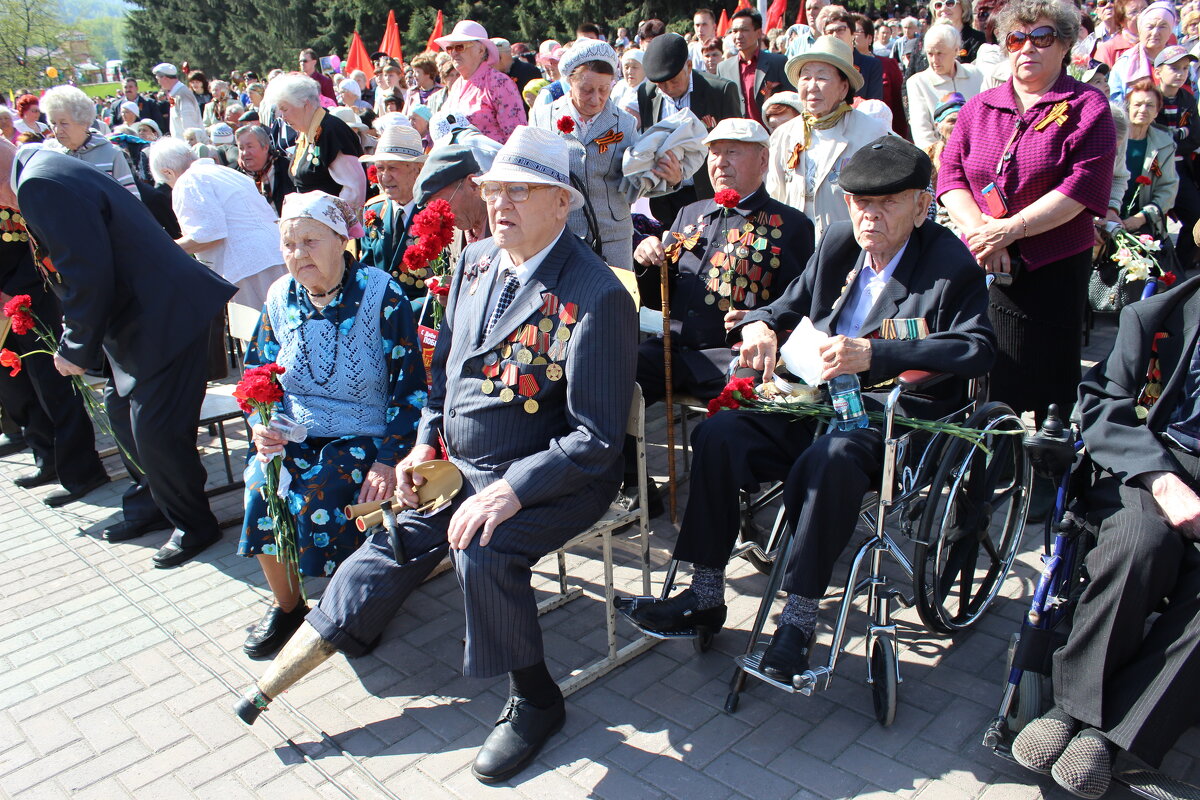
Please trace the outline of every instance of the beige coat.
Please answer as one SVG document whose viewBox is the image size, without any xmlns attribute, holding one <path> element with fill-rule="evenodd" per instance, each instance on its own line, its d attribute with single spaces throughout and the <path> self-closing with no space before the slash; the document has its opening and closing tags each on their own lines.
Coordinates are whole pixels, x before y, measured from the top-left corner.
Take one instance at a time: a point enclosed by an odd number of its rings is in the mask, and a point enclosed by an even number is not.
<svg viewBox="0 0 1200 800">
<path fill-rule="evenodd" d="M 801 153 L 795 168 L 788 169 L 788 165 L 798 143 L 802 142 L 804 128 L 800 117 L 784 123 L 772 134 L 766 185 L 771 197 L 803 211 L 814 223 L 818 243 L 825 229 L 833 222 L 850 220 L 838 179 L 846 160 L 861 147 L 892 131 L 885 122 L 852 110 L 829 130 L 813 130 L 808 148 Z"/>
</svg>

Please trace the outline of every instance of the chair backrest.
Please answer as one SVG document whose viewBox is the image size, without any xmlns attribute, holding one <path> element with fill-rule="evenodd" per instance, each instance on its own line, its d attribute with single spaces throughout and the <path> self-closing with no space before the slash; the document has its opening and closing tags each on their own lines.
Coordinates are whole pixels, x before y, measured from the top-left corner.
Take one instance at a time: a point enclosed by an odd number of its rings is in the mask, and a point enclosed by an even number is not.
<svg viewBox="0 0 1200 800">
<path fill-rule="evenodd" d="M 644 435 L 644 422 L 645 410 L 642 391 L 640 385 L 635 382 L 629 415 L 627 422 L 627 434 L 636 438 Z"/>
</svg>

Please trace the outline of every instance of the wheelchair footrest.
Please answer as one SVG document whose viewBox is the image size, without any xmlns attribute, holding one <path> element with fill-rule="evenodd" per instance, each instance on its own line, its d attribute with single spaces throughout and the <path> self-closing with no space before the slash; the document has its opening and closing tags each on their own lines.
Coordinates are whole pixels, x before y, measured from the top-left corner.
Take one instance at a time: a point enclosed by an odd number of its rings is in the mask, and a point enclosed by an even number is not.
<svg viewBox="0 0 1200 800">
<path fill-rule="evenodd" d="M 634 626 L 644 634 L 653 638 L 662 640 L 673 639 L 695 639 L 701 634 L 694 628 L 671 632 L 658 631 L 645 627 L 631 615 L 639 608 L 658 601 L 662 598 L 647 596 L 635 596 L 633 597 L 618 597 L 614 599 L 614 608 Z"/>
<path fill-rule="evenodd" d="M 1186 783 L 1144 766 L 1118 763 L 1114 771 L 1114 780 L 1128 787 L 1134 794 L 1153 800 L 1200 800 L 1200 787 Z"/>
<path fill-rule="evenodd" d="M 827 688 L 829 680 L 829 672 L 826 666 L 808 670 L 801 675 L 796 676 L 791 682 L 781 681 L 766 675 L 761 669 L 761 661 L 765 652 L 764 648 L 736 657 L 735 662 L 739 668 L 747 674 L 790 694 L 799 693 L 809 697 L 814 690 Z"/>
</svg>

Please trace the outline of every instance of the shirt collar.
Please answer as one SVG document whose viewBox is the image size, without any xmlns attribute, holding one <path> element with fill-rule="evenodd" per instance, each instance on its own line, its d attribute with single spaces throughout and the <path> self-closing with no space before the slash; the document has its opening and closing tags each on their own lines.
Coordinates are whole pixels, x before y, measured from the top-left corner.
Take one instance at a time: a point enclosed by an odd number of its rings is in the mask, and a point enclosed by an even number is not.
<svg viewBox="0 0 1200 800">
<path fill-rule="evenodd" d="M 889 281 L 904 254 L 908 244 L 911 240 L 911 236 L 905 242 L 896 254 L 885 266 L 881 273 L 871 268 L 871 264 L 866 262 L 872 259 L 870 252 L 865 254 L 864 268 L 863 272 L 869 272 L 871 276 L 878 275 L 878 279 L 884 282 Z"/>
<path fill-rule="evenodd" d="M 1078 82 L 1064 69 L 1052 87 L 1039 98 L 1026 112 L 1033 108 L 1070 99 L 1077 95 L 1079 87 Z M 1001 85 L 1002 91 L 991 91 L 982 93 L 979 97 L 983 103 L 997 109 L 1010 110 L 1014 113 L 1020 114 L 1015 98 L 1011 80 Z"/>
<path fill-rule="evenodd" d="M 741 53 L 739 51 L 738 58 L 739 64 L 746 65 L 751 65 L 756 64 L 759 59 L 759 51 L 755 51 L 751 58 L 747 59 L 742 57 Z"/>
<path fill-rule="evenodd" d="M 561 230 L 559 235 L 555 236 L 547 246 L 520 265 L 514 264 L 507 251 L 500 249 L 500 270 L 508 270 L 517 277 L 522 286 L 526 285 L 549 253 L 557 245 L 563 234 Z"/>
<path fill-rule="evenodd" d="M 370 277 L 367 269 L 355 263 L 349 253 L 342 253 L 345 270 L 343 274 L 343 285 L 337 296 L 324 309 L 317 309 L 297 280 L 293 279 L 289 289 L 289 302 L 300 311 L 300 316 L 296 321 L 296 327 L 307 319 L 325 319 L 335 324 L 340 325 L 355 317 L 363 300 L 364 290 Z"/>
</svg>

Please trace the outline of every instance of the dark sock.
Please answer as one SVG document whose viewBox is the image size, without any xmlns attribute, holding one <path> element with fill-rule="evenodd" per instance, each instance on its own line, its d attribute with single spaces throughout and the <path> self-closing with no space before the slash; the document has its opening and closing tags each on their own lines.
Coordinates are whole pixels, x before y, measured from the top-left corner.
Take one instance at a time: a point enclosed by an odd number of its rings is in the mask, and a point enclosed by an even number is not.
<svg viewBox="0 0 1200 800">
<path fill-rule="evenodd" d="M 819 600 L 815 598 L 808 598 L 793 594 L 789 594 L 781 616 L 780 623 L 794 626 L 810 637 L 814 633 L 819 605 Z"/>
<path fill-rule="evenodd" d="M 724 604 L 724 570 L 700 565 L 694 566 L 691 588 L 699 603 L 698 608 L 702 610 L 719 607 Z"/>
<path fill-rule="evenodd" d="M 549 708 L 562 699 L 561 691 L 551 676 L 544 660 L 533 665 L 510 672 L 510 695 L 519 696 L 529 701 L 538 708 Z"/>
</svg>

